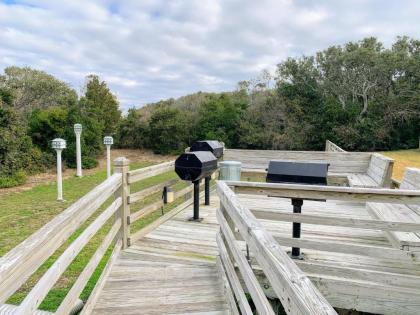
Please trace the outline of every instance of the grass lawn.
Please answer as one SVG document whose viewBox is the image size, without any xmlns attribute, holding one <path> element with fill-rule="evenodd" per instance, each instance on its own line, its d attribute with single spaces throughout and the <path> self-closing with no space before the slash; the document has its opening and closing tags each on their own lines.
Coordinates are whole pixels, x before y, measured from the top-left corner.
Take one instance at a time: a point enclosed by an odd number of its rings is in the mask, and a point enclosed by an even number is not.
<svg viewBox="0 0 420 315">
<path fill-rule="evenodd" d="M 413 167 L 420 168 L 420 149 L 413 149 L 409 150 L 404 150 L 392 151 L 380 152 L 396 161 L 394 163 L 393 174 L 393 178 L 398 180 L 402 180 L 404 173 L 405 167 Z"/>
<path fill-rule="evenodd" d="M 106 178 L 106 171 L 101 170 L 96 173 L 79 178 L 73 177 L 63 181 L 63 189 L 65 202 L 56 202 L 56 184 L 43 184 L 26 191 L 5 195 L 0 198 L 0 257 L 6 253 L 78 199 L 84 195 Z M 40 309 L 51 311 L 55 311 L 93 254 L 112 225 L 113 219 L 110 220 L 90 241 L 67 269 L 41 304 Z M 39 279 L 61 254 L 80 234 L 106 207 L 112 200 L 112 196 L 94 215 L 69 238 L 30 278 L 7 302 L 13 304 L 19 304 Z M 141 181 L 131 185 L 131 193 L 161 182 L 178 177 L 174 172 L 169 172 Z M 81 295 L 82 300 L 86 301 L 110 255 L 111 250 L 109 249 Z M 132 224 L 131 230 L 135 232 L 161 216 L 161 209 Z M 161 194 L 157 193 L 131 205 L 131 211 L 134 212 L 140 209 L 145 205 L 161 199 Z M 152 162 L 139 162 L 130 164 L 131 169 L 135 169 L 153 164 Z M 163 209 L 164 213 L 184 201 L 182 197 L 175 202 L 168 205 Z M 176 190 L 183 188 L 185 184 L 181 182 L 172 187 Z"/>
</svg>

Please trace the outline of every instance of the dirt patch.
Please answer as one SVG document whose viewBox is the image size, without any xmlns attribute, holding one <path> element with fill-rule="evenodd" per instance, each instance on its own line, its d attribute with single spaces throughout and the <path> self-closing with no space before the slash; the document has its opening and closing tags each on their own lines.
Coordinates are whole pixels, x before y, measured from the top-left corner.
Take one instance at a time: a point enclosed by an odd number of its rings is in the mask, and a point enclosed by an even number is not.
<svg viewBox="0 0 420 315">
<path fill-rule="evenodd" d="M 132 162 L 146 162 L 144 161 L 163 162 L 168 161 L 174 158 L 173 156 L 165 156 L 153 154 L 153 152 L 145 150 L 123 149 L 116 149 L 111 151 L 111 160 L 123 156 L 127 158 Z M 46 172 L 28 176 L 26 183 L 19 186 L 8 188 L 0 189 L 0 196 L 11 193 L 29 190 L 35 186 L 41 184 L 48 184 L 56 182 L 56 171 L 54 167 Z M 83 170 L 83 174 L 87 175 L 95 173 L 106 168 L 106 152 L 99 158 L 99 162 L 97 167 L 89 170 Z M 63 170 L 63 179 L 69 178 L 75 176 L 75 169 L 67 169 L 69 168 Z"/>
</svg>

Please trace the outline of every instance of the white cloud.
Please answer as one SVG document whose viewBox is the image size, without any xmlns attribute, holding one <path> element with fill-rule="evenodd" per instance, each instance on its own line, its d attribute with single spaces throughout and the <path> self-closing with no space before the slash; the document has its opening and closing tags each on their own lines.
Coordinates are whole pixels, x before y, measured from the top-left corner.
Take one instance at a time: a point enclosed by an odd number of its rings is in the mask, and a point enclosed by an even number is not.
<svg viewBox="0 0 420 315">
<path fill-rule="evenodd" d="M 117 95 L 124 110 L 133 105 L 140 106 L 146 103 L 197 91 L 219 91 L 233 89 L 238 81 L 256 76 L 264 68 L 272 69 L 275 65 L 286 57 L 312 53 L 327 46 L 360 39 L 364 36 L 376 36 L 388 46 L 399 35 L 419 37 L 418 18 L 420 2 L 415 0 L 405 1 L 402 7 L 399 2 L 391 0 L 316 1 L 304 0 L 202 0 L 198 1 L 188 0 L 125 0 L 58 1 L 52 0 L 0 0 L 0 68 L 12 65 L 27 65 L 47 71 L 68 82 L 79 92 L 87 74 L 96 73 L 106 80 Z"/>
</svg>

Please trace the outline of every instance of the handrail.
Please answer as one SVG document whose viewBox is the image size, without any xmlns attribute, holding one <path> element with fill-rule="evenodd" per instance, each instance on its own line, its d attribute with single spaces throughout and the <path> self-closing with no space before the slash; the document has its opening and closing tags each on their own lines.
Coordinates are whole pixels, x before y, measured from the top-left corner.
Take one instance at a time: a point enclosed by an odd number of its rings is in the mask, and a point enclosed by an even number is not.
<svg viewBox="0 0 420 315">
<path fill-rule="evenodd" d="M 343 149 L 334 143 L 328 140 L 326 140 L 325 151 L 330 152 L 347 152 L 347 151 Z"/>
<path fill-rule="evenodd" d="M 128 172 L 128 183 L 131 184 L 141 180 L 167 172 L 174 169 L 175 161 L 171 161 L 167 162 L 151 166 L 144 168 L 139 169 Z"/>
<path fill-rule="evenodd" d="M 143 199 L 149 195 L 157 192 L 169 185 L 173 185 L 177 180 L 166 181 L 130 195 L 130 184 L 144 179 L 164 173 L 173 169 L 174 161 L 164 163 L 129 172 L 129 161 L 124 158 L 117 158 L 114 162 L 114 174 L 90 191 L 5 255 L 0 258 L 0 303 L 4 303 L 48 258 L 110 198 L 114 198 L 112 203 L 95 218 L 65 250 L 42 276 L 15 311 L 15 314 L 31 314 L 36 312 L 39 305 L 62 274 L 91 239 L 105 224 L 114 215 L 114 223 L 64 299 L 60 305 L 56 313 L 62 315 L 70 313 L 85 286 L 101 260 L 111 246 L 113 252 L 82 313 L 86 313 L 91 309 L 111 266 L 115 260 L 120 250 L 125 248 L 129 245 L 130 237 L 129 223 L 132 216 L 140 218 L 156 209 L 156 205 L 149 206 L 134 214 L 130 214 L 130 203 Z M 184 189 L 178 192 L 178 197 L 189 192 Z M 180 211 L 178 206 L 175 211 Z"/>
<path fill-rule="evenodd" d="M 221 204 L 220 209 L 217 214 L 221 229 L 221 233 L 234 257 L 243 278 L 259 314 L 272 314 L 272 309 L 270 310 L 264 300 L 265 296 L 261 296 L 261 288 L 255 281 L 255 277 L 248 265 L 243 263 L 245 258 L 243 254 L 238 252 L 237 247 L 233 238 L 233 233 L 228 223 L 229 220 L 238 230 L 241 236 L 254 254 L 255 258 L 270 282 L 274 290 L 284 307 L 287 314 L 301 314 L 305 315 L 320 314 L 337 314 L 333 308 L 303 272 L 297 266 L 249 210 L 240 203 L 238 198 L 225 182 L 217 181 L 217 191 Z M 239 295 L 235 294 L 240 302 Z"/>
<path fill-rule="evenodd" d="M 51 255 L 104 203 L 121 185 L 121 174 L 114 174 L 77 201 L 25 240 L 2 257 L 0 259 L 0 303 L 4 303 L 10 295 L 14 293 L 45 261 Z"/>
<path fill-rule="evenodd" d="M 420 204 L 420 190 L 401 190 L 378 188 L 361 188 L 349 187 L 325 186 L 273 183 L 251 182 L 229 181 L 225 181 L 226 184 L 235 188 L 236 193 L 260 195 L 267 195 L 288 198 L 295 198 L 319 200 L 327 199 L 336 200 L 364 202 L 383 203 L 412 204 Z"/>
</svg>

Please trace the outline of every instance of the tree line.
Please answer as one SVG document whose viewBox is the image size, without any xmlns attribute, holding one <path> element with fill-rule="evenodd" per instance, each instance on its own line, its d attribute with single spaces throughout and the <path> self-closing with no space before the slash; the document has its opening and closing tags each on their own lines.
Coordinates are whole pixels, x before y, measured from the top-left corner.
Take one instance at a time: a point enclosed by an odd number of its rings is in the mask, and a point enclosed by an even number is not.
<svg viewBox="0 0 420 315">
<path fill-rule="evenodd" d="M 332 46 L 313 55 L 287 59 L 278 65 L 274 75 L 264 70 L 260 76 L 251 80 L 239 82 L 236 91 L 224 93 L 197 93 L 176 99 L 171 99 L 148 105 L 140 109 L 131 109 L 121 122 L 118 131 L 120 145 L 135 148 L 150 148 L 159 153 L 174 153 L 180 151 L 196 139 L 217 139 L 225 142 L 228 147 L 258 149 L 322 150 L 327 138 L 350 151 L 368 151 L 410 148 L 417 147 L 420 133 L 420 41 L 400 36 L 389 49 L 375 38 L 366 38 L 358 42 L 350 42 L 341 46 Z"/>
<path fill-rule="evenodd" d="M 0 187 L 11 187 L 25 182 L 26 175 L 43 171 L 55 164 L 55 153 L 51 148 L 51 140 L 57 137 L 67 139 L 67 149 L 62 152 L 65 163 L 68 167 L 75 167 L 75 137 L 73 127 L 74 123 L 80 123 L 84 126 L 81 138 L 83 168 L 91 168 L 97 166 L 97 157 L 103 151 L 102 139 L 104 135 L 114 134 L 116 130 L 121 117 L 117 99 L 111 92 L 104 81 L 95 75 L 88 76 L 80 98 L 75 90 L 71 88 L 65 83 L 44 72 L 25 67 L 8 67 L 0 77 Z"/>
<path fill-rule="evenodd" d="M 339 46 L 332 46 L 313 55 L 287 59 L 277 65 L 275 73 L 264 71 L 254 79 L 239 82 L 235 91 L 220 93 L 200 92 L 175 99 L 164 100 L 138 108 L 132 108 L 122 117 L 117 99 L 104 82 L 94 75 L 88 76 L 81 96 L 65 83 L 44 72 L 28 68 L 8 67 L 0 78 L 0 186 L 9 186 L 23 181 L 26 173 L 37 172 L 53 163 L 54 153 L 50 148 L 49 141 L 57 137 L 64 137 L 68 142 L 68 148 L 64 152 L 65 163 L 70 167 L 75 167 L 75 139 L 73 131 L 73 123 L 83 123 L 82 142 L 84 168 L 96 166 L 96 157 L 103 151 L 102 136 L 113 135 L 117 146 L 125 148 L 151 149 L 158 154 L 173 154 L 181 152 L 196 139 L 218 139 L 232 148 L 305 150 L 323 150 L 326 138 L 351 151 L 368 151 L 410 148 L 417 147 L 420 133 L 420 41 L 401 36 L 387 49 L 376 38 L 369 38 Z"/>
</svg>

